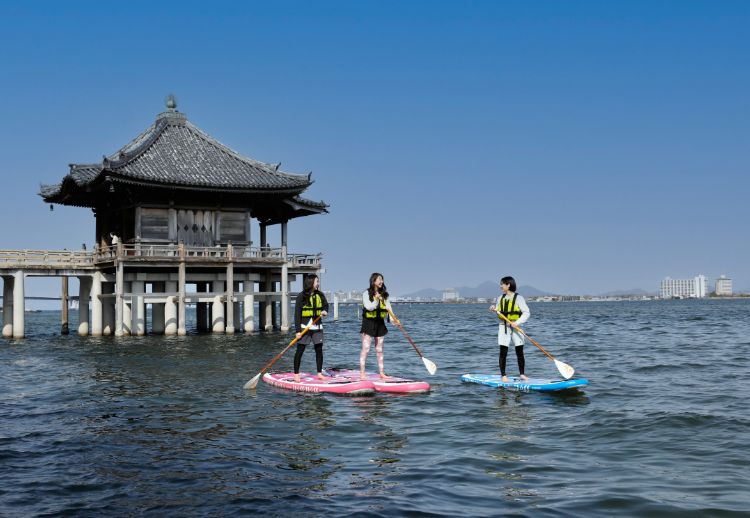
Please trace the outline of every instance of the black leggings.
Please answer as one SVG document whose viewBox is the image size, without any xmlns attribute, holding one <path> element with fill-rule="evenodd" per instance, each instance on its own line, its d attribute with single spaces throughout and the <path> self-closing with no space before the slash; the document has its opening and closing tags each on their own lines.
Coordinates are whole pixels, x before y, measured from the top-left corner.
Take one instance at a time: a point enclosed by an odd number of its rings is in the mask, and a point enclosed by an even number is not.
<svg viewBox="0 0 750 518">
<path fill-rule="evenodd" d="M 306 344 L 298 343 L 296 352 L 294 358 L 294 373 L 298 374 L 300 370 L 301 359 L 304 352 L 306 348 Z M 323 367 L 323 353 L 322 348 L 324 344 L 320 343 L 314 345 L 316 357 L 317 372 L 321 374 Z"/>
<path fill-rule="evenodd" d="M 506 374 L 506 363 L 508 352 L 509 346 L 501 346 L 500 349 L 499 365 L 502 375 L 505 376 Z M 523 350 L 523 345 L 515 347 L 515 349 L 519 368 L 519 372 L 521 375 L 525 374 L 525 360 Z"/>
</svg>

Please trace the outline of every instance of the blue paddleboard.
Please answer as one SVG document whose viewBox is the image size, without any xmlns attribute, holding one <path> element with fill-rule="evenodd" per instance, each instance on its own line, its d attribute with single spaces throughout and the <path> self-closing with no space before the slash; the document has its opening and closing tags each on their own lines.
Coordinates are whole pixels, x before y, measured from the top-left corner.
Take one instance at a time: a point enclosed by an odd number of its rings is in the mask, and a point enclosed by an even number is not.
<svg viewBox="0 0 750 518">
<path fill-rule="evenodd" d="M 588 380 L 584 379 L 556 380 L 532 378 L 525 381 L 515 377 L 509 377 L 508 383 L 501 380 L 502 376 L 498 374 L 465 374 L 460 378 L 465 382 L 476 383 L 498 388 L 503 388 L 523 392 L 536 391 L 549 392 L 581 387 L 588 385 Z"/>
</svg>

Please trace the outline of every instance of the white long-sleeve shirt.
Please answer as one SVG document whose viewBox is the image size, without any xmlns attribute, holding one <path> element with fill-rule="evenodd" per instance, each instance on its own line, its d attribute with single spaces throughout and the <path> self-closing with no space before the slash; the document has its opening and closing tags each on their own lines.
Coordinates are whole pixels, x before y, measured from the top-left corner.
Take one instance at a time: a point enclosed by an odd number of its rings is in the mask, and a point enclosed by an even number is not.
<svg viewBox="0 0 750 518">
<path fill-rule="evenodd" d="M 376 310 L 379 306 L 379 301 L 376 297 L 370 302 L 369 295 L 369 291 L 365 290 L 362 296 L 364 309 L 368 311 L 372 311 Z M 388 310 L 392 310 L 389 299 L 385 299 L 385 306 Z"/>
</svg>

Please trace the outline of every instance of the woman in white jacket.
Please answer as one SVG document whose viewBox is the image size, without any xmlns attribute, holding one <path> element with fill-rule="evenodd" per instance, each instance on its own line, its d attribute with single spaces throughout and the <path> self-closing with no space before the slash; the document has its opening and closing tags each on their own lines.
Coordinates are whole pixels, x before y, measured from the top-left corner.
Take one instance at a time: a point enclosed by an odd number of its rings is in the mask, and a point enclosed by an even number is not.
<svg viewBox="0 0 750 518">
<path fill-rule="evenodd" d="M 362 346 L 360 356 L 360 379 L 366 379 L 365 369 L 366 359 L 370 349 L 372 339 L 375 338 L 379 374 L 382 379 L 387 377 L 384 371 L 384 338 L 388 331 L 385 322 L 391 309 L 383 276 L 376 272 L 371 275 L 368 289 L 363 292 L 363 300 L 362 325 L 360 331 L 362 339 Z"/>
<path fill-rule="evenodd" d="M 501 320 L 498 332 L 498 343 L 500 347 L 499 365 L 503 382 L 510 381 L 506 375 L 506 362 L 510 342 L 514 345 L 519 368 L 519 377 L 525 381 L 529 379 L 525 374 L 525 360 L 523 351 L 524 337 L 516 328 L 527 321 L 530 316 L 530 311 L 524 298 L 516 292 L 516 282 L 513 277 L 507 276 L 501 279 L 500 286 L 503 293 L 497 300 L 495 305 L 489 307 L 490 311 L 495 312 Z M 498 315 L 502 315 L 512 322 L 509 323 Z"/>
</svg>

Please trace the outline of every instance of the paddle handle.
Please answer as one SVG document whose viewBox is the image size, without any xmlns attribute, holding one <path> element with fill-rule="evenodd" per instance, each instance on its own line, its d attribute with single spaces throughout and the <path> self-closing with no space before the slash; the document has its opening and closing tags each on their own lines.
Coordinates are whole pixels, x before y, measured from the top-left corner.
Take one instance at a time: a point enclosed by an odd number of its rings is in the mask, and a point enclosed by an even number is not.
<svg viewBox="0 0 750 518">
<path fill-rule="evenodd" d="M 543 353 L 551 359 L 554 360 L 556 359 L 550 354 L 540 345 L 530 337 L 518 326 L 513 326 L 511 322 L 507 317 L 501 313 L 497 313 L 499 317 L 500 317 L 510 324 L 512 328 L 516 329 L 525 337 L 530 340 L 532 344 L 539 348 Z"/>
<path fill-rule="evenodd" d="M 421 358 L 423 355 L 417 346 L 408 334 L 400 323 L 399 319 L 395 316 L 391 309 L 387 309 L 391 317 L 410 343 Z"/>
<path fill-rule="evenodd" d="M 299 337 L 295 337 L 290 343 L 265 366 L 263 368 L 260 372 L 261 375 L 267 371 L 272 365 L 286 353 L 288 349 L 296 343 L 309 329 L 319 321 L 322 315 L 317 316 L 313 322 L 304 328 L 301 332 Z"/>
</svg>

